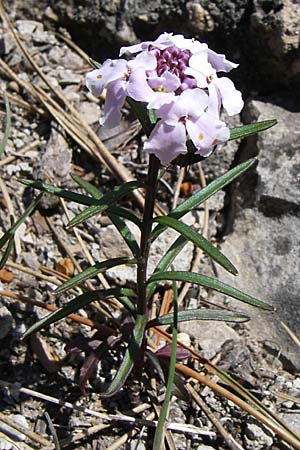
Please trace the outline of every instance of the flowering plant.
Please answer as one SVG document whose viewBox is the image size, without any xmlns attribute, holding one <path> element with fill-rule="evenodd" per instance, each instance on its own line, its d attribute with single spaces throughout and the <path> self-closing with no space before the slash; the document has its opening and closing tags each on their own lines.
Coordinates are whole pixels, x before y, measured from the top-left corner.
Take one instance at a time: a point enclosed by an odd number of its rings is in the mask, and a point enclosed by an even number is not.
<svg viewBox="0 0 300 450">
<path fill-rule="evenodd" d="M 68 227 L 74 226 L 98 214 L 106 212 L 132 253 L 132 257 L 121 256 L 96 263 L 62 284 L 55 292 L 60 294 L 110 268 L 124 264 L 136 265 L 137 276 L 135 289 L 115 287 L 84 292 L 28 329 L 25 337 L 85 306 L 96 300 L 104 301 L 113 296 L 123 307 L 126 312 L 119 321 L 114 318 L 114 327 L 105 327 L 98 329 L 98 346 L 86 361 L 81 372 L 81 383 L 83 387 L 103 353 L 116 349 L 125 352 L 122 361 L 114 378 L 102 396 L 107 397 L 114 395 L 124 386 L 134 367 L 141 371 L 145 357 L 154 365 L 158 373 L 163 372 L 158 368 L 164 366 L 166 357 L 170 359 L 165 406 L 161 412 L 154 448 L 160 450 L 163 437 L 162 431 L 172 390 L 175 369 L 187 374 L 177 361 L 191 354 L 182 351 L 183 345 L 177 343 L 177 323 L 189 320 L 209 320 L 244 321 L 249 319 L 245 314 L 215 309 L 190 309 L 177 311 L 177 281 L 192 283 L 217 291 L 243 302 L 265 309 L 272 309 L 268 304 L 216 279 L 195 272 L 175 271 L 172 267 L 172 262 L 187 243 L 191 242 L 229 272 L 236 275 L 237 270 L 228 258 L 224 255 L 203 236 L 180 220 L 183 216 L 197 207 L 249 168 L 255 160 L 247 161 L 235 167 L 181 203 L 167 214 L 154 216 L 156 195 L 161 165 L 175 164 L 184 165 L 209 156 L 218 144 L 226 143 L 230 139 L 240 138 L 266 129 L 275 124 L 275 119 L 232 129 L 219 117 L 223 108 L 230 115 L 238 114 L 243 106 L 242 95 L 227 76 L 217 76 L 220 72 L 225 74 L 238 65 L 227 60 L 225 56 L 214 52 L 208 46 L 193 39 L 186 39 L 182 36 L 164 33 L 155 40 L 121 48 L 120 59 L 106 61 L 101 65 L 94 62 L 96 69 L 88 73 L 86 79 L 87 88 L 97 97 L 106 89 L 104 112 L 100 120 L 101 125 L 112 129 L 120 123 L 121 110 L 126 100 L 135 112 L 147 136 L 143 149 L 150 154 L 147 180 L 127 182 L 104 194 L 85 180 L 73 177 L 87 195 L 69 191 L 37 181 L 24 180 L 24 184 L 86 206 L 86 208 L 69 222 Z M 151 243 L 167 228 L 172 228 L 178 232 L 179 236 L 158 263 L 152 275 L 147 274 Z M 155 317 L 150 317 L 153 294 L 157 291 L 160 282 L 167 283 L 171 281 L 173 291 L 173 312 Z M 147 343 L 150 328 L 161 334 L 160 325 L 172 325 L 172 347 L 168 346 L 153 353 Z M 142 187 L 145 193 L 143 215 L 139 217 L 126 208 L 115 205 L 126 195 Z M 132 222 L 140 228 L 140 242 L 136 241 L 127 224 L 127 220 Z M 0 239 L 2 245 L 10 242 L 19 222 Z M 24 221 L 40 198 L 23 215 L 20 222 Z"/>
<path fill-rule="evenodd" d="M 110 60 L 105 61 L 102 67 L 87 74 L 86 84 L 94 95 L 99 96 L 106 87 L 107 91 L 104 114 L 99 123 L 109 128 L 117 126 L 120 121 L 121 109 L 127 97 L 140 102 L 146 102 L 148 111 L 154 111 L 155 117 L 159 119 L 144 146 L 144 150 L 157 156 L 163 164 L 171 162 L 177 155 L 187 153 L 187 136 L 193 143 L 196 154 L 206 157 L 211 153 L 216 145 L 228 141 L 230 135 L 229 128 L 220 118 L 220 111 L 223 106 L 230 116 L 239 113 L 243 106 L 242 96 L 228 77 L 217 77 L 217 72 L 228 72 L 238 65 L 227 60 L 224 55 L 217 54 L 204 44 L 192 39 L 186 39 L 181 35 L 175 35 L 164 33 L 154 41 L 121 48 L 120 54 L 137 55 L 128 61 L 124 59 Z"/>
</svg>

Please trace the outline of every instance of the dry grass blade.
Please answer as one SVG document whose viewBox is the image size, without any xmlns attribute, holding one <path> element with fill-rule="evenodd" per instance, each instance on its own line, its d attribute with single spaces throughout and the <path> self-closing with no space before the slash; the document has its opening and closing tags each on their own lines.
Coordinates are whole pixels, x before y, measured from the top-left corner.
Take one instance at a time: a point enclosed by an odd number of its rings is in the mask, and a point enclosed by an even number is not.
<svg viewBox="0 0 300 450">
<path fill-rule="evenodd" d="M 189 378 L 191 377 L 199 381 L 205 385 L 211 388 L 212 390 L 233 402 L 239 407 L 254 417 L 269 428 L 276 434 L 286 442 L 291 445 L 292 445 L 295 450 L 300 450 L 300 440 L 279 425 L 272 417 L 268 417 L 247 403 L 239 397 L 229 391 L 221 386 L 214 382 L 208 377 L 199 373 L 194 370 L 179 363 L 177 363 L 175 368 Z"/>
<path fill-rule="evenodd" d="M 26 436 L 33 441 L 41 445 L 46 446 L 52 446 L 53 449 L 53 447 L 52 443 L 38 434 L 34 432 L 23 426 L 14 420 L 0 412 L 0 420 L 7 425 L 15 429 Z"/>
<path fill-rule="evenodd" d="M 300 340 L 298 338 L 290 329 L 283 321 L 280 321 L 280 322 L 282 326 L 286 331 L 297 346 L 300 348 Z"/>
<path fill-rule="evenodd" d="M 202 357 L 198 352 L 182 343 L 178 339 L 177 344 L 189 351 L 192 357 L 204 364 L 207 369 L 213 374 L 218 376 L 218 378 L 223 379 L 229 384 L 231 388 L 235 390 L 238 394 L 243 396 L 249 403 L 241 399 L 226 389 L 221 387 L 209 378 L 194 371 L 192 371 L 195 375 L 195 379 L 204 383 L 209 387 L 216 386 L 216 390 L 221 389 L 227 395 L 223 395 L 234 402 L 233 398 L 238 400 L 237 406 L 244 405 L 240 407 L 250 413 L 259 420 L 263 417 L 262 423 L 265 423 L 264 420 L 274 425 L 268 427 L 275 426 L 276 430 L 272 430 L 276 433 L 284 440 L 289 443 L 294 442 L 290 445 L 296 445 L 295 449 L 300 449 L 300 440 L 273 412 L 268 409 L 250 393 L 237 382 L 219 369 L 208 360 Z M 151 328 L 158 334 L 164 337 L 168 342 L 172 342 L 172 336 L 163 330 L 156 327 Z M 185 366 L 179 365 L 184 368 L 181 370 L 184 371 Z M 188 372 L 191 369 L 186 368 Z M 200 379 L 197 377 L 205 377 Z"/>
<path fill-rule="evenodd" d="M 100 424 L 89 427 L 86 431 L 74 434 L 68 438 L 63 439 L 60 443 L 62 447 L 67 447 L 75 442 L 78 443 L 78 441 L 85 440 L 93 435 L 98 433 L 103 430 L 107 429 L 111 427 L 111 424 Z"/>
<path fill-rule="evenodd" d="M 200 407 L 205 414 L 215 427 L 226 443 L 230 450 L 244 450 L 242 446 L 227 432 L 221 423 L 213 413 L 203 399 L 195 390 L 190 383 L 187 383 L 186 386 L 195 401 Z"/>
<path fill-rule="evenodd" d="M 0 167 L 10 163 L 16 159 L 23 156 L 24 155 L 28 152 L 35 149 L 36 148 L 40 145 L 40 141 L 38 140 L 36 140 L 26 145 L 19 150 L 18 153 L 15 154 L 2 159 L 0 162 Z"/>
<path fill-rule="evenodd" d="M 136 436 L 139 431 L 139 429 L 135 428 L 136 429 L 132 429 L 123 435 L 119 438 L 114 441 L 115 442 L 107 447 L 106 446 L 106 450 L 118 450 L 121 446 L 127 442 L 135 436 Z M 155 413 L 150 413 L 150 414 L 146 416 L 146 420 L 153 420 L 155 416 Z"/>
<path fill-rule="evenodd" d="M 92 410 L 88 408 L 80 407 L 76 405 L 36 391 L 26 388 L 17 386 L 11 383 L 0 380 L 0 386 L 12 387 L 21 393 L 62 406 L 69 409 L 73 409 L 98 418 L 104 420 L 111 422 L 118 422 L 136 426 L 157 427 L 157 422 L 152 420 L 142 419 L 126 415 L 111 415 Z M 215 436 L 215 433 L 192 425 L 183 424 L 172 422 L 168 422 L 168 429 L 178 432 L 209 436 Z M 134 408 L 132 412 L 136 412 Z"/>
<path fill-rule="evenodd" d="M 44 114 L 44 110 L 31 103 L 31 104 L 24 100 L 24 99 L 17 96 L 9 93 L 10 92 L 6 92 L 6 95 L 10 102 L 25 109 L 30 111 L 35 110 L 38 114 L 42 115 Z M 4 92 L 0 91 L 0 98 L 4 98 Z"/>
</svg>

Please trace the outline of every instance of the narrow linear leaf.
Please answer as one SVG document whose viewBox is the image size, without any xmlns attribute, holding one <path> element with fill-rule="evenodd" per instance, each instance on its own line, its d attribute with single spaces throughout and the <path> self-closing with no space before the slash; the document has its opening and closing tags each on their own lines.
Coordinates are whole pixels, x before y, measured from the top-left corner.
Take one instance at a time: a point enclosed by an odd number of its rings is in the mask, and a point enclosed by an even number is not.
<svg viewBox="0 0 300 450">
<path fill-rule="evenodd" d="M 8 243 L 6 247 L 4 252 L 0 261 L 0 269 L 2 269 L 5 265 L 9 257 L 9 256 L 13 249 L 14 243 L 14 237 L 12 236 L 8 241 Z"/>
<path fill-rule="evenodd" d="M 132 252 L 135 257 L 137 257 L 139 253 L 139 247 L 133 235 L 128 227 L 125 222 L 121 218 L 124 214 L 128 214 L 126 209 L 110 206 L 107 211 L 108 216 L 121 235 L 124 240 Z M 100 199 L 103 195 L 97 188 L 90 183 L 75 175 L 71 177 L 78 183 L 78 184 L 95 198 Z M 125 218 L 128 218 L 139 226 L 140 225 L 140 221 L 135 215 L 128 211 L 129 215 Z M 112 213 L 113 210 L 116 213 Z"/>
<path fill-rule="evenodd" d="M 116 202 L 129 193 L 133 190 L 140 188 L 144 186 L 142 182 L 137 180 L 131 181 L 115 187 L 112 191 L 105 194 L 99 199 L 84 195 L 76 193 L 51 185 L 44 183 L 40 181 L 23 179 L 20 182 L 33 188 L 41 190 L 50 194 L 52 194 L 75 202 L 81 204 L 88 206 L 94 205 L 97 206 L 105 206 L 105 210 L 112 203 Z"/>
<path fill-rule="evenodd" d="M 255 163 L 256 159 L 251 159 L 235 167 L 209 184 L 204 188 L 200 190 L 195 193 L 190 197 L 181 203 L 173 210 L 167 215 L 169 216 L 178 219 L 182 217 L 190 211 L 197 207 L 221 189 L 223 188 L 248 169 Z M 151 236 L 151 240 L 154 241 L 166 228 L 166 226 L 158 224 L 152 232 Z"/>
<path fill-rule="evenodd" d="M 236 313 L 236 312 L 217 309 L 206 309 L 191 309 L 180 311 L 178 313 L 178 322 L 183 322 L 193 320 L 211 320 L 216 321 L 239 322 L 245 322 L 249 320 L 248 316 L 242 313 Z M 173 314 L 169 313 L 158 317 L 148 322 L 147 328 L 155 326 L 165 325 L 169 325 L 173 323 Z"/>
<path fill-rule="evenodd" d="M 34 210 L 40 201 L 43 195 L 42 192 L 30 205 L 20 217 L 5 234 L 1 237 L 0 242 L 0 248 L 11 238 L 19 227 Z"/>
<path fill-rule="evenodd" d="M 138 314 L 136 319 L 135 326 L 133 332 L 132 337 L 126 350 L 121 364 L 114 378 L 107 391 L 100 394 L 102 398 L 107 398 L 112 396 L 116 394 L 124 384 L 130 374 L 133 367 L 134 363 L 138 357 L 143 340 L 146 322 L 146 316 L 142 314 Z"/>
<path fill-rule="evenodd" d="M 121 235 L 123 239 L 131 251 L 132 252 L 133 256 L 138 257 L 140 249 L 133 235 L 128 227 L 124 221 L 117 216 L 113 214 L 109 214 L 108 216 L 112 221 L 114 225 L 117 229 Z"/>
<path fill-rule="evenodd" d="M 21 179 L 20 182 L 25 185 L 42 191 L 65 199 L 70 201 L 74 201 L 76 203 L 88 206 L 93 205 L 98 202 L 94 198 L 67 190 L 51 185 L 42 182 L 38 180 Z"/>
<path fill-rule="evenodd" d="M 154 109 L 150 109 L 149 111 L 148 109 L 148 116 L 151 123 L 152 124 L 156 124 L 157 120 L 157 118 L 156 111 Z"/>
<path fill-rule="evenodd" d="M 113 288 L 109 289 L 105 289 L 87 292 L 71 300 L 67 304 L 46 316 L 30 327 L 23 335 L 23 339 L 27 338 L 30 334 L 34 333 L 62 319 L 84 307 L 94 301 L 104 299 L 112 296 L 117 297 L 127 296 L 127 297 L 135 295 L 134 291 L 130 289 L 120 288 Z M 132 304 L 127 304 L 133 313 L 135 310 L 134 304 L 130 302 Z"/>
<path fill-rule="evenodd" d="M 14 235 L 16 231 L 20 226 L 21 224 L 25 222 L 26 218 L 32 213 L 40 201 L 43 195 L 43 193 L 41 193 L 31 204 L 27 209 L 9 230 L 1 237 L 0 242 L 0 250 L 8 241 L 8 244 L 1 259 L 0 264 L 0 270 L 4 266 L 13 248 L 14 242 Z"/>
<path fill-rule="evenodd" d="M 274 308 L 263 301 L 259 300 L 254 297 L 244 293 L 237 289 L 218 280 L 199 274 L 193 272 L 175 271 L 169 271 L 156 273 L 149 278 L 148 283 L 150 283 L 153 281 L 175 280 L 187 282 L 200 285 L 214 290 L 227 295 L 245 303 L 258 307 L 263 309 L 272 311 Z"/>
<path fill-rule="evenodd" d="M 181 222 L 174 218 L 169 216 L 162 216 L 154 218 L 154 221 L 160 224 L 173 229 L 178 232 L 195 245 L 201 249 L 215 261 L 223 267 L 232 274 L 237 275 L 238 271 L 226 256 L 224 255 L 206 239 L 199 233 L 195 231 L 189 226 L 182 222 Z"/>
<path fill-rule="evenodd" d="M 2 141 L 0 147 L 0 157 L 1 157 L 6 147 L 10 131 L 11 125 L 11 112 L 8 98 L 6 93 L 4 91 L 4 98 L 6 113 L 6 119 L 4 133 Z"/>
<path fill-rule="evenodd" d="M 93 59 L 89 57 L 89 61 L 92 67 L 94 67 L 96 69 L 100 69 L 102 66 L 102 64 Z"/>
<path fill-rule="evenodd" d="M 99 273 L 109 269 L 120 265 L 131 264 L 136 264 L 136 259 L 131 259 L 127 257 L 117 257 L 119 258 L 114 258 L 101 262 L 99 262 L 83 271 L 65 282 L 54 291 L 55 294 L 60 294 L 65 291 L 85 281 L 86 280 L 95 276 Z"/>
<path fill-rule="evenodd" d="M 251 135 L 256 134 L 259 132 L 266 130 L 271 127 L 277 124 L 278 123 L 276 119 L 270 119 L 272 120 L 268 120 L 257 122 L 252 124 L 244 125 L 243 126 L 230 129 L 230 139 L 228 140 L 232 140 L 240 138 L 244 138 Z"/>
<path fill-rule="evenodd" d="M 172 323 L 172 348 L 169 369 L 164 402 L 159 415 L 157 426 L 154 438 L 153 450 L 161 450 L 163 447 L 164 438 L 165 434 L 165 423 L 168 416 L 169 409 L 172 393 L 175 373 L 175 369 L 177 356 L 177 345 L 178 323 L 178 295 L 176 281 L 173 281 L 173 304 Z"/>
<path fill-rule="evenodd" d="M 188 241 L 184 236 L 180 235 L 174 242 L 170 247 L 165 254 L 158 263 L 156 267 L 155 268 L 154 273 L 158 272 L 162 272 L 166 270 L 174 260 L 176 257 L 187 243 Z M 148 284 L 147 289 L 147 299 L 150 299 L 154 293 L 157 285 L 158 285 L 159 281 L 155 282 L 152 282 Z"/>
<path fill-rule="evenodd" d="M 72 174 L 71 177 L 76 183 L 90 194 L 96 199 L 100 199 L 103 195 L 104 194 L 93 185 L 89 182 L 80 177 L 75 174 Z"/>
<path fill-rule="evenodd" d="M 149 136 L 151 132 L 155 125 L 151 123 L 148 113 L 147 104 L 143 102 L 140 102 L 136 101 L 129 97 L 127 97 L 127 101 L 136 116 L 140 122 L 144 132 L 149 138 Z"/>
</svg>

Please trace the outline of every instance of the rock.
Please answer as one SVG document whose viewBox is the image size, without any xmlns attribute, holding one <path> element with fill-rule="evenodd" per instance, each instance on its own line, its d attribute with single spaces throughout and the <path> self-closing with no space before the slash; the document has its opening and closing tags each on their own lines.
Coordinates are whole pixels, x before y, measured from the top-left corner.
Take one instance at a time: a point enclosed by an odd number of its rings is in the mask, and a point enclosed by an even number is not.
<svg viewBox="0 0 300 450">
<path fill-rule="evenodd" d="M 273 443 L 273 439 L 269 430 L 260 423 L 255 423 L 248 421 L 246 422 L 245 439 L 246 444 L 248 450 L 266 450 L 271 447 Z"/>
<path fill-rule="evenodd" d="M 81 101 L 78 106 L 79 113 L 80 113 L 88 124 L 91 125 L 98 121 L 100 116 L 100 106 L 92 102 L 82 101 Z"/>
<path fill-rule="evenodd" d="M 299 195 L 300 183 L 300 146 L 299 142 L 300 128 L 300 114 L 297 110 L 298 99 L 289 97 L 285 95 L 276 97 L 276 104 L 268 102 L 256 101 L 252 101 L 246 106 L 244 115 L 248 122 L 265 120 L 268 118 L 277 118 L 278 124 L 266 132 L 262 133 L 257 136 L 255 146 L 259 155 L 259 160 L 257 168 L 258 181 L 256 193 L 258 207 L 268 216 L 278 216 L 288 213 L 295 213 L 300 211 L 300 199 Z M 246 147 L 244 151 L 245 153 L 250 151 Z M 248 145 L 253 145 L 252 139 Z"/>
<path fill-rule="evenodd" d="M 5 307 L 7 306 L 0 305 L 0 340 L 6 337 L 10 332 L 12 328 L 13 323 L 13 319 L 11 314 L 9 310 Z"/>
<path fill-rule="evenodd" d="M 230 301 L 240 310 L 244 310 L 252 319 L 249 324 L 250 334 L 253 338 L 258 338 L 273 343 L 273 346 L 280 348 L 283 355 L 291 360 L 294 365 L 299 369 L 299 349 L 283 329 L 279 321 L 286 323 L 296 335 L 300 333 L 300 326 L 298 318 L 298 294 L 300 287 L 300 279 L 294 276 L 300 269 L 299 253 L 300 249 L 300 239 L 299 235 L 300 219 L 296 216 L 284 216 L 278 219 L 264 216 L 258 209 L 247 209 L 240 213 L 234 224 L 234 231 L 227 238 L 222 247 L 222 251 L 233 263 L 239 269 L 239 276 L 234 279 L 229 275 L 222 273 L 220 280 L 261 299 L 276 308 L 276 312 L 269 312 L 239 303 L 235 300 Z"/>
<path fill-rule="evenodd" d="M 300 416 L 299 412 L 293 411 L 293 409 L 290 409 L 290 412 L 280 413 L 278 414 L 281 420 L 289 426 L 294 433 L 298 436 L 299 436 L 300 430 Z"/>
<path fill-rule="evenodd" d="M 274 85 L 279 82 L 284 85 L 289 86 L 291 82 L 300 82 L 300 63 L 299 50 L 300 46 L 299 33 L 299 3 L 291 0 L 285 0 L 281 2 L 272 1 L 267 3 L 259 0 L 254 0 L 254 8 L 250 18 L 251 57 L 255 62 L 260 73 L 262 83 L 268 90 L 268 84 Z M 289 66 L 289 70 L 285 69 Z"/>
<path fill-rule="evenodd" d="M 42 32 L 44 31 L 42 23 L 32 20 L 17 20 L 16 23 L 18 31 L 21 35 L 26 35 L 30 36 L 36 31 Z"/>
<path fill-rule="evenodd" d="M 34 179 L 38 179 L 49 184 L 53 183 L 57 185 L 63 184 L 69 175 L 71 171 L 72 150 L 70 148 L 66 140 L 63 132 L 62 132 L 54 125 L 51 130 L 51 134 L 39 161 L 35 164 L 33 176 Z M 40 202 L 39 206 L 44 209 L 51 209 L 58 205 L 59 201 L 58 197 L 49 194 L 45 194 Z"/>
<path fill-rule="evenodd" d="M 209 359 L 213 358 L 221 349 L 225 342 L 231 340 L 239 340 L 239 335 L 234 331 L 235 330 L 223 322 L 192 320 L 191 321 L 180 323 L 180 331 L 188 334 L 194 341 L 195 348 L 201 348 L 201 355 L 206 358 Z"/>
<path fill-rule="evenodd" d="M 261 311 L 252 307 L 242 307 L 252 318 L 250 325 L 250 336 L 273 342 L 296 368 L 300 369 L 299 356 L 299 349 L 283 329 L 280 321 L 285 322 L 297 336 L 300 332 L 300 326 L 297 313 L 300 282 L 298 277 L 293 275 L 300 270 L 299 252 L 300 248 L 299 227 L 300 229 L 299 177 L 300 159 L 299 128 L 300 114 L 297 110 L 297 98 L 277 96 L 275 107 L 268 102 L 252 101 L 245 109 L 245 118 L 259 120 L 272 117 L 278 118 L 278 125 L 250 140 L 248 144 L 244 145 L 239 155 L 243 160 L 258 154 L 258 164 L 256 169 L 250 171 L 250 178 L 244 178 L 241 183 L 236 185 L 235 192 L 232 201 L 233 205 L 238 204 L 232 232 L 222 246 L 222 251 L 237 267 L 240 274 L 235 279 L 224 273 L 220 279 L 271 304 L 277 311 L 273 313 Z"/>
</svg>

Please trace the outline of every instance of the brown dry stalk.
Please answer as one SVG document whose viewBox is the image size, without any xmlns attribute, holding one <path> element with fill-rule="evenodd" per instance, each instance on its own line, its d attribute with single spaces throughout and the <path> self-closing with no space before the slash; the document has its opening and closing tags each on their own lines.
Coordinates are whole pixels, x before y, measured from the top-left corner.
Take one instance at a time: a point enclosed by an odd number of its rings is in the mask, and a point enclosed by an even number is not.
<svg viewBox="0 0 300 450">
<path fill-rule="evenodd" d="M 46 446 L 52 446 L 53 449 L 53 444 L 49 441 L 33 431 L 23 426 L 11 418 L 0 412 L 0 420 L 7 425 L 15 429 L 29 438 L 33 441 L 36 442 L 41 445 Z"/>
<path fill-rule="evenodd" d="M 192 369 L 180 363 L 176 363 L 176 369 L 187 377 L 195 379 L 209 387 L 214 391 L 222 396 L 235 403 L 239 407 L 254 417 L 269 428 L 276 434 L 281 437 L 284 441 L 293 446 L 294 450 L 300 450 L 300 440 L 295 437 L 284 429 L 279 426 L 273 419 L 267 417 L 256 409 L 237 396 L 213 381 L 208 377 L 199 373 Z"/>
<path fill-rule="evenodd" d="M 40 141 L 38 140 L 34 140 L 34 141 L 26 145 L 19 150 L 15 154 L 2 159 L 0 162 L 0 167 L 10 163 L 16 159 L 23 156 L 26 153 L 34 149 L 40 145 Z"/>
</svg>

